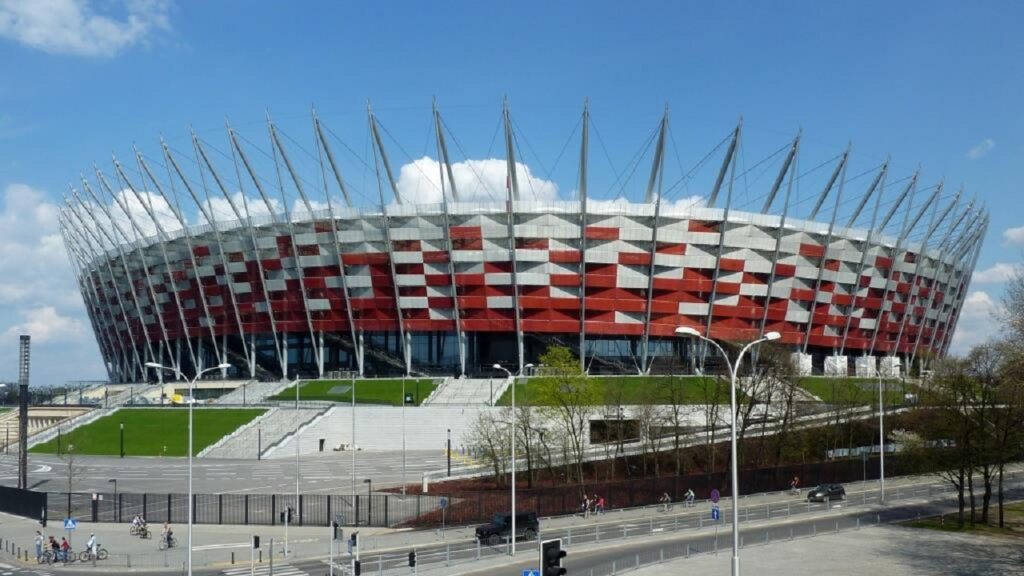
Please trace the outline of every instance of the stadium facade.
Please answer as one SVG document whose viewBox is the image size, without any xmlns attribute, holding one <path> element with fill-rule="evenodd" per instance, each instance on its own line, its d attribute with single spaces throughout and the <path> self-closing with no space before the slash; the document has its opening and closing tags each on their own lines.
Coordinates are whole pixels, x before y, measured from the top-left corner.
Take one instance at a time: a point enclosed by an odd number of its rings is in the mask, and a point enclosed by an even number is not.
<svg viewBox="0 0 1024 576">
<path fill-rule="evenodd" d="M 61 216 L 62 231 L 99 346 L 113 381 L 156 378 L 144 363 L 155 361 L 190 372 L 227 361 L 242 378 L 315 377 L 343 370 L 366 374 L 483 374 L 496 362 L 521 370 L 555 342 L 583 352 L 582 361 L 591 372 L 647 373 L 699 368 L 701 348 L 674 335 L 678 326 L 691 326 L 717 340 L 748 341 L 775 330 L 806 371 L 870 374 L 881 357 L 890 371 L 899 357 L 904 365 L 947 353 L 988 222 L 987 212 L 938 185 L 922 187 L 917 173 L 890 183 L 888 160 L 870 173 L 856 193 L 846 177 L 849 150 L 838 156 L 812 209 L 797 217 L 791 196 L 801 138 L 784 148 L 779 169 L 759 211 L 741 211 L 732 205 L 741 127 L 722 142 L 723 157 L 709 194 L 699 206 L 661 202 L 668 117 L 663 119 L 652 143 L 652 166 L 643 201 L 587 202 L 588 112 L 583 113 L 576 199 L 540 201 L 521 198 L 515 138 L 507 107 L 503 111 L 508 176 L 504 200 L 465 202 L 455 187 L 441 116 L 434 112 L 442 194 L 438 204 L 408 203 L 398 192 L 376 119 L 369 114 L 380 203 L 372 208 L 354 206 L 322 123 L 312 118 L 320 173 L 308 179 L 297 173 L 276 126 L 268 125 L 277 179 L 274 186 L 258 175 L 249 149 L 229 127 L 230 160 L 215 163 L 202 140 L 193 135 L 194 156 L 188 162 L 164 143 L 158 162 L 137 152 L 127 168 L 119 162 L 72 187 Z M 274 201 L 287 181 L 294 197 Z M 163 199 L 166 213 L 159 214 L 153 198 Z M 212 209 L 214 197 L 231 215 Z"/>
</svg>

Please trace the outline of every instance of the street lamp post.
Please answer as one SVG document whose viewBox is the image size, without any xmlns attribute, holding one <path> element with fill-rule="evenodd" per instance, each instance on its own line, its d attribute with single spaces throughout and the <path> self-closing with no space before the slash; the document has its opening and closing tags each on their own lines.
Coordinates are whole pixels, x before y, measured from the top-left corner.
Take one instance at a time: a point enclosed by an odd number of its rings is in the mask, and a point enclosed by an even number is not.
<svg viewBox="0 0 1024 576">
<path fill-rule="evenodd" d="M 447 461 L 447 477 L 451 477 L 451 429 L 449 427 L 447 430 L 446 453 Z"/>
<path fill-rule="evenodd" d="M 217 370 L 224 370 L 232 367 L 227 362 L 201 370 L 191 379 L 186 378 L 179 369 L 165 366 L 155 362 L 147 362 L 145 366 L 156 369 L 174 372 L 179 378 L 188 382 L 189 393 L 188 404 L 188 445 L 187 449 L 188 467 L 188 511 L 187 518 L 188 522 L 187 529 L 187 576 L 192 576 L 192 548 L 193 510 L 193 422 L 194 388 L 195 382 L 205 373 Z"/>
<path fill-rule="evenodd" d="M 702 335 L 694 327 L 676 327 L 676 335 L 695 337 L 705 341 L 716 347 L 722 355 L 729 368 L 730 376 L 731 435 L 731 456 L 730 460 L 731 474 L 732 510 L 732 535 L 733 539 L 732 576 L 740 576 L 739 557 L 739 515 L 738 511 L 739 495 L 737 445 L 737 410 L 736 387 L 737 372 L 741 364 L 744 354 L 753 346 L 760 343 L 779 339 L 781 335 L 774 331 L 766 333 L 762 338 L 751 342 L 742 348 L 734 363 L 730 362 L 728 356 L 719 344 L 713 340 Z"/>
<path fill-rule="evenodd" d="M 878 408 L 879 421 L 880 475 L 879 483 L 880 491 L 880 503 L 885 504 L 885 488 L 884 465 L 884 454 L 885 450 L 884 437 L 884 395 L 883 390 L 884 386 L 882 374 L 879 370 L 875 369 L 875 372 L 878 378 L 879 387 Z"/>
<path fill-rule="evenodd" d="M 515 553 L 516 537 L 516 436 L 515 423 L 516 419 L 515 398 L 515 391 L 516 383 L 515 379 L 510 371 L 499 364 L 494 364 L 494 369 L 504 371 L 509 379 L 511 384 L 511 407 L 512 411 L 511 422 L 511 525 L 510 548 L 510 555 L 514 557 Z M 533 364 L 525 364 L 522 369 L 524 370 L 533 368 Z"/>
<path fill-rule="evenodd" d="M 118 502 L 117 479 L 110 479 L 107 483 L 113 483 L 114 489 L 113 499 L 114 501 L 114 516 L 116 522 L 120 522 L 120 520 L 118 512 L 120 507 Z"/>
<path fill-rule="evenodd" d="M 120 429 L 120 458 L 124 458 L 125 454 L 124 443 L 124 422 L 121 422 L 119 427 Z"/>
</svg>

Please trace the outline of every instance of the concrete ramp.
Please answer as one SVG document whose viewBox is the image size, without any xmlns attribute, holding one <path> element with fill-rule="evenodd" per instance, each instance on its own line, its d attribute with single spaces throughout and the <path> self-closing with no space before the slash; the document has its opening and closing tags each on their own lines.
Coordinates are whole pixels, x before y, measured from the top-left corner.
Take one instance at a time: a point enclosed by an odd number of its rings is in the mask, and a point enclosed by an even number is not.
<svg viewBox="0 0 1024 576">
<path fill-rule="evenodd" d="M 450 378 L 433 394 L 424 402 L 424 406 L 490 406 L 499 399 L 508 382 L 506 378 L 483 379 L 461 378 Z"/>
</svg>

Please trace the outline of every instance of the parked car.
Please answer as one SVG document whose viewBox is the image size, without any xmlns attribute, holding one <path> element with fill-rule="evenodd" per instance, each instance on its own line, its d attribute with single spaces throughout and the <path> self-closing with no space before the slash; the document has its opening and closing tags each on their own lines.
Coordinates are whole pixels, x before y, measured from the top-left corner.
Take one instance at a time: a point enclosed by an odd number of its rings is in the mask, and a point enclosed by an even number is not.
<svg viewBox="0 0 1024 576">
<path fill-rule="evenodd" d="M 476 539 L 491 545 L 497 545 L 507 540 L 511 534 L 512 514 L 499 514 L 494 516 L 488 524 L 481 525 L 476 528 Z M 536 537 L 539 530 L 539 523 L 536 513 L 532 512 L 516 514 L 516 540 L 523 539 L 530 540 Z"/>
<path fill-rule="evenodd" d="M 821 484 L 812 489 L 808 492 L 807 499 L 810 502 L 822 502 L 834 500 L 846 500 L 846 495 L 845 488 L 840 484 Z"/>
</svg>

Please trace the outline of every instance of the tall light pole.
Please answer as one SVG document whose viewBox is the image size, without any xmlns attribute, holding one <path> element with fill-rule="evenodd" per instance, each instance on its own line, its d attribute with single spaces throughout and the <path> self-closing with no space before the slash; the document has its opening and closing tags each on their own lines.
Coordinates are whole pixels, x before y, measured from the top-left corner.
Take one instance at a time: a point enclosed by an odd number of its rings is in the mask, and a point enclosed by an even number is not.
<svg viewBox="0 0 1024 576">
<path fill-rule="evenodd" d="M 350 447 L 351 455 L 351 501 L 354 508 L 353 514 L 356 524 L 358 524 L 358 509 L 356 497 L 356 453 L 355 449 L 356 443 L 356 419 L 355 406 L 356 390 L 355 371 L 350 371 L 351 426 L 351 443 Z"/>
<path fill-rule="evenodd" d="M 875 372 L 878 378 L 879 388 L 878 406 L 879 424 L 880 471 L 880 477 L 879 481 L 880 491 L 880 503 L 885 504 L 885 488 L 884 465 L 884 453 L 885 449 L 884 438 L 884 398 L 883 390 L 884 386 L 883 379 L 881 372 L 876 367 Z"/>
<path fill-rule="evenodd" d="M 499 364 L 494 364 L 494 369 L 504 371 L 509 379 L 511 387 L 511 405 L 512 409 L 511 424 L 511 520 L 510 555 L 515 556 L 516 534 L 516 433 L 515 424 L 516 420 L 515 399 L 515 393 L 516 381 L 511 372 Z M 533 368 L 533 364 L 524 364 L 523 370 Z"/>
<path fill-rule="evenodd" d="M 766 333 L 762 338 L 751 342 L 742 348 L 734 363 L 730 362 L 727 354 L 717 342 L 702 335 L 694 327 L 676 327 L 675 334 L 683 336 L 696 337 L 709 343 L 719 350 L 728 366 L 730 374 L 731 438 L 731 454 L 730 463 L 731 471 L 733 555 L 732 560 L 732 576 L 740 576 L 739 557 L 739 516 L 738 512 L 739 494 L 737 444 L 737 410 L 736 387 L 737 372 L 741 364 L 744 354 L 753 346 L 760 343 L 779 339 L 781 335 L 774 331 Z"/>
<path fill-rule="evenodd" d="M 405 415 L 406 409 L 406 375 L 403 373 L 402 382 L 402 406 L 401 410 L 402 430 L 402 487 L 401 492 L 404 496 L 406 492 L 406 423 Z"/>
<path fill-rule="evenodd" d="M 194 394 L 194 383 L 205 373 L 217 370 L 225 370 L 231 367 L 227 362 L 201 370 L 191 379 L 186 378 L 179 369 L 165 366 L 155 362 L 147 362 L 145 366 L 156 369 L 170 371 L 176 374 L 179 378 L 188 382 L 189 391 L 188 408 L 188 445 L 187 449 L 188 465 L 188 475 L 187 554 L 187 576 L 192 576 L 192 543 L 193 513 L 193 406 L 195 401 Z"/>
</svg>

